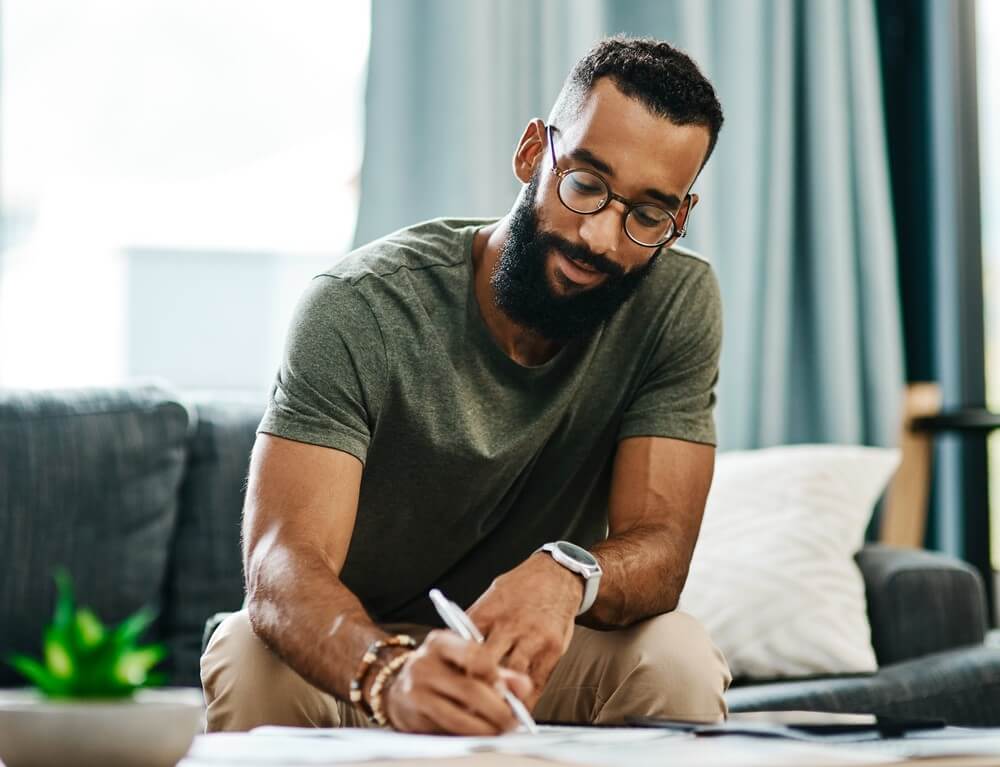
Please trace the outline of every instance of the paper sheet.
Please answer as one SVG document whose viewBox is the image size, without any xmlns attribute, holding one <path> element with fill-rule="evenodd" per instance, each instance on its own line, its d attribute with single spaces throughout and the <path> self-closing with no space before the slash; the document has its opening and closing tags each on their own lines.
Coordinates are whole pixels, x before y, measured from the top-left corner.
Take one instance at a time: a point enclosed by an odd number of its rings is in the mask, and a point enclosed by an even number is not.
<svg viewBox="0 0 1000 767">
<path fill-rule="evenodd" d="M 903 738 L 858 744 L 860 750 L 872 753 L 894 754 L 901 758 L 922 758 L 976 756 L 997 756 L 1000 762 L 1000 728 L 968 728 L 950 727 L 946 729 L 914 733 Z"/>
<path fill-rule="evenodd" d="M 643 728 L 546 728 L 539 734 L 516 733 L 490 738 L 408 735 L 381 730 L 344 728 L 333 730 L 267 727 L 248 733 L 200 735 L 181 767 L 217 767 L 221 764 L 270 765 L 298 765 L 331 764 L 386 759 L 442 759 L 486 753 L 496 753 L 538 757 L 567 763 L 611 767 L 659 767 L 668 762 L 674 767 L 755 767 L 780 767 L 807 764 L 817 767 L 887 763 L 897 759 L 891 754 L 778 740 L 734 736 L 700 739 L 676 732 Z"/>
</svg>

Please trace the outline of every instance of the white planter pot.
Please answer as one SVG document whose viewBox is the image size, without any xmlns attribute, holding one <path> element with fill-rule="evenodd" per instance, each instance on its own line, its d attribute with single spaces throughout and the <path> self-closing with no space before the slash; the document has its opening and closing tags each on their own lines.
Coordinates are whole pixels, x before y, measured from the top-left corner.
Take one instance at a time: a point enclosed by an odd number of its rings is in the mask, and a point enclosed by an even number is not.
<svg viewBox="0 0 1000 767">
<path fill-rule="evenodd" d="M 202 697 L 199 689 L 178 688 L 141 691 L 131 698 L 121 700 L 65 701 L 48 700 L 33 690 L 0 690 L 0 759 L 6 767 L 51 767 L 55 765 L 76 765 L 82 767 L 173 767 L 187 752 L 195 735 L 202 728 Z"/>
</svg>

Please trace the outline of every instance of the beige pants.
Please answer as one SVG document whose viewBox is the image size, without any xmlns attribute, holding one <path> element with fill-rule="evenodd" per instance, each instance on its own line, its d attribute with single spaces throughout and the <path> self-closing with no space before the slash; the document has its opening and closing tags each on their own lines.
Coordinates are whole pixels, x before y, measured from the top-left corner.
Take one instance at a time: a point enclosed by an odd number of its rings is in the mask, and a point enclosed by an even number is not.
<svg viewBox="0 0 1000 767">
<path fill-rule="evenodd" d="M 576 626 L 569 648 L 555 668 L 533 712 L 537 720 L 585 723 L 621 723 L 629 716 L 655 716 L 711 723 L 727 716 L 724 694 L 731 680 L 727 664 L 700 624 L 685 613 L 671 612 L 617 631 L 598 631 Z M 326 726 L 366 726 L 368 720 L 358 709 L 312 686 L 274 655 L 253 632 L 245 610 L 229 616 L 216 630 L 201 661 L 201 676 L 207 704 L 208 731 L 244 731 L 260 725 Z"/>
</svg>

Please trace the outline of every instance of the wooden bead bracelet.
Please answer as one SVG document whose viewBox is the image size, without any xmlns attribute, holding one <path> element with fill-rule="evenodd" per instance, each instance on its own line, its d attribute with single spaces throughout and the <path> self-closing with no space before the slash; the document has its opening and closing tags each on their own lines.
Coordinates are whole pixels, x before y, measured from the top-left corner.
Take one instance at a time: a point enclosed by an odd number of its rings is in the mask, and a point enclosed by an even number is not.
<svg viewBox="0 0 1000 767">
<path fill-rule="evenodd" d="M 369 644 L 350 683 L 349 699 L 353 703 L 360 706 L 370 718 L 375 716 L 374 712 L 364 699 L 363 693 L 365 680 L 374 664 L 377 660 L 381 651 L 390 647 L 403 647 L 412 649 L 417 646 L 416 640 L 410 635 L 400 634 L 383 639 L 376 640 Z"/>
<path fill-rule="evenodd" d="M 379 670 L 372 685 L 370 696 L 372 713 L 372 717 L 377 725 L 384 727 L 389 723 L 384 711 L 382 696 L 388 683 L 407 661 L 413 650 L 409 650 L 399 654 Z"/>
</svg>

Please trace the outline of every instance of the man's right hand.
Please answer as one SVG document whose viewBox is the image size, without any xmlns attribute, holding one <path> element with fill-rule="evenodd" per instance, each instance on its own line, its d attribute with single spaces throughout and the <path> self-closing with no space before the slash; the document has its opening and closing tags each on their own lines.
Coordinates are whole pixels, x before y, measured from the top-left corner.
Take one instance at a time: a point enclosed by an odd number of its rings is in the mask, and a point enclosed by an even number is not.
<svg viewBox="0 0 1000 767">
<path fill-rule="evenodd" d="M 523 701 L 532 694 L 533 684 L 526 675 L 499 667 L 484 646 L 464 639 L 449 631 L 437 630 L 430 633 L 418 649 L 412 653 L 383 694 L 383 706 L 388 721 L 397 730 L 406 732 L 488 736 L 502 733 L 516 728 L 518 723 L 503 694 L 505 687 Z"/>
<path fill-rule="evenodd" d="M 244 518 L 245 569 L 249 594 L 248 612 L 255 633 L 309 683 L 345 701 L 349 696 L 351 676 L 367 646 L 382 634 L 357 598 L 338 578 L 345 561 L 355 523 L 363 466 L 359 459 L 344 452 L 261 434 L 254 447 Z M 432 632 L 396 675 L 383 694 L 383 710 L 392 725 L 400 731 L 487 735 L 510 730 L 517 724 L 497 685 L 503 681 L 522 701 L 531 695 L 531 682 L 522 675 L 499 668 L 482 647 L 450 632 Z"/>
</svg>

